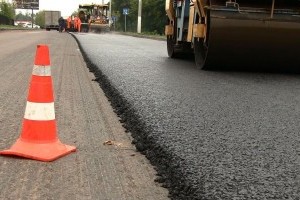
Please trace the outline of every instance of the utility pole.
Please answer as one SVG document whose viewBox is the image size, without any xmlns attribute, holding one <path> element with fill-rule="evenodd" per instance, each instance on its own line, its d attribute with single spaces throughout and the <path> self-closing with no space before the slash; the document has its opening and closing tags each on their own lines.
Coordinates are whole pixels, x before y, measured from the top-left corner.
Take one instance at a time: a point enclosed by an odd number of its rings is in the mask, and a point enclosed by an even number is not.
<svg viewBox="0 0 300 200">
<path fill-rule="evenodd" d="M 34 2 L 32 2 L 30 3 L 31 13 L 31 25 L 32 27 L 30 28 L 33 28 L 34 18 L 33 20 L 34 14 L 33 16 L 34 12 L 33 14 L 34 4 Z"/>
<path fill-rule="evenodd" d="M 112 0 L 110 0 L 109 9 L 109 20 L 112 20 L 111 16 L 112 18 L 112 16 L 111 12 L 112 14 Z"/>
<path fill-rule="evenodd" d="M 126 13 L 125 16 L 125 31 L 126 33 L 126 28 L 127 24 L 126 19 Z"/>
<path fill-rule="evenodd" d="M 31 25 L 33 29 L 33 27 L 34 20 L 33 17 L 34 17 L 33 12 L 33 6 L 31 9 L 32 13 L 31 14 L 32 21 L 31 19 Z"/>
<path fill-rule="evenodd" d="M 138 8 L 138 20 L 137 29 L 137 33 L 141 33 L 141 22 L 142 8 L 142 0 L 137 0 L 139 1 Z"/>
</svg>

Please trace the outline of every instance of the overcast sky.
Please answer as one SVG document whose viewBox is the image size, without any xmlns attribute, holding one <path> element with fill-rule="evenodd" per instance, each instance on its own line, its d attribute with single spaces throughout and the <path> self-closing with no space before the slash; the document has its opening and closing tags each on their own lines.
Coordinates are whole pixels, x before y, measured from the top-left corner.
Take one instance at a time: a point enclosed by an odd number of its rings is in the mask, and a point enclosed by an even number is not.
<svg viewBox="0 0 300 200">
<path fill-rule="evenodd" d="M 39 0 L 39 10 L 54 10 L 61 11 L 61 15 L 64 16 L 68 16 L 78 9 L 79 4 L 89 3 L 102 4 L 102 0 Z M 109 2 L 109 0 L 104 0 L 104 4 L 105 3 Z M 26 12 L 27 11 L 31 13 L 31 10 L 24 10 L 22 10 Z M 21 10 L 17 10 L 17 12 L 19 11 Z"/>
</svg>

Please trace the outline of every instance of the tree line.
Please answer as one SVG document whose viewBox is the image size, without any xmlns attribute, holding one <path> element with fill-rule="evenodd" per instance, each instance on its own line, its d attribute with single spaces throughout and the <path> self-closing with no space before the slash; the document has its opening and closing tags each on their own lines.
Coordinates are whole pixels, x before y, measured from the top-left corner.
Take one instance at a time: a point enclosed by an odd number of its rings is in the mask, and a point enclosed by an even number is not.
<svg viewBox="0 0 300 200">
<path fill-rule="evenodd" d="M 1 0 L 0 5 L 0 24 L 13 25 L 13 19 L 15 15 L 15 11 L 12 5 L 13 4 L 8 3 L 3 0 Z"/>
<path fill-rule="evenodd" d="M 164 28 L 166 21 L 165 4 L 165 0 L 142 0 L 142 24 L 141 22 L 142 28 L 142 32 L 157 34 L 164 34 Z M 126 15 L 126 30 L 132 32 L 136 32 L 137 30 L 138 12 L 138 8 L 139 0 L 112 0 L 112 16 L 116 17 L 116 29 L 120 31 L 125 31 L 125 16 L 123 13 L 124 8 L 128 9 L 128 15 Z"/>
</svg>

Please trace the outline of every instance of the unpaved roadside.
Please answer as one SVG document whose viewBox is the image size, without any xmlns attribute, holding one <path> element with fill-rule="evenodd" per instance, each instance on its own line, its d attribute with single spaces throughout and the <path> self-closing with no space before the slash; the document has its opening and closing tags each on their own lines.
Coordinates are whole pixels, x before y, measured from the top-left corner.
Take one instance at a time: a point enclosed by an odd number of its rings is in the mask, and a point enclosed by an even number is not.
<svg viewBox="0 0 300 200">
<path fill-rule="evenodd" d="M 158 185 L 155 181 L 155 171 L 146 158 L 137 152 L 132 144 L 130 134 L 126 133 L 97 82 L 93 81 L 94 77 L 88 70 L 76 42 L 73 37 L 66 33 L 59 33 L 55 31 L 47 32 L 16 32 L 0 32 L 0 81 L 0 150 L 9 148 L 19 136 L 26 103 L 28 86 L 34 59 L 36 45 L 41 43 L 49 45 L 50 51 L 51 69 L 53 81 L 55 100 L 55 108 L 58 131 L 58 136 L 63 143 L 77 146 L 77 152 L 68 155 L 53 162 L 47 163 L 25 159 L 0 156 L 0 199 L 102 199 L 140 199 L 151 200 L 168 199 L 168 191 Z"/>
</svg>

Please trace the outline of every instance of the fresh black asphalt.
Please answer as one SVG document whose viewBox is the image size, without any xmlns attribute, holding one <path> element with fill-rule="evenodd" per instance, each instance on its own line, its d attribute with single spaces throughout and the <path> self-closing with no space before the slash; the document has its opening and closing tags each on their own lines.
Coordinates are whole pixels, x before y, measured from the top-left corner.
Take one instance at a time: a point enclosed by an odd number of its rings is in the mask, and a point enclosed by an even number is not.
<svg viewBox="0 0 300 200">
<path fill-rule="evenodd" d="M 96 79 L 105 92 L 128 131 L 132 133 L 137 148 L 146 155 L 157 170 L 159 175 L 158 181 L 168 188 L 172 199 L 203 199 L 207 200 L 220 199 L 224 200 L 255 199 L 300 199 L 300 139 L 299 135 L 300 125 L 300 84 L 299 73 L 286 73 L 281 71 L 269 72 L 260 71 L 256 72 L 242 70 L 242 62 L 240 70 L 205 71 L 196 69 L 192 59 L 171 59 L 167 57 L 166 48 L 166 42 L 111 34 L 74 34 L 91 72 L 95 73 Z"/>
</svg>

